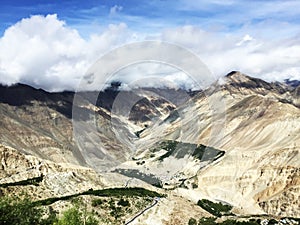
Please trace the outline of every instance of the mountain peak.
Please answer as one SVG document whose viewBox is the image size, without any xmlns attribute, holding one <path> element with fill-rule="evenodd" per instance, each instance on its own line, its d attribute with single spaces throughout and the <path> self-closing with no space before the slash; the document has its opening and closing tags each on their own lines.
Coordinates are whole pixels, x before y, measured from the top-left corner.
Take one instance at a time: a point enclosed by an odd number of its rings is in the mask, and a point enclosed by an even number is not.
<svg viewBox="0 0 300 225">
<path fill-rule="evenodd" d="M 232 71 L 226 75 L 227 80 L 231 81 L 230 83 L 232 82 L 237 83 L 246 82 L 252 79 L 251 77 L 247 76 L 244 74 L 238 71 Z M 254 77 L 253 79 L 255 79 Z"/>
<path fill-rule="evenodd" d="M 271 84 L 259 78 L 252 77 L 244 74 L 238 71 L 232 71 L 226 75 L 225 78 L 227 84 L 235 86 L 237 85 L 240 86 L 240 85 L 244 87 L 251 88 L 256 88 L 263 87 L 269 89 Z"/>
<path fill-rule="evenodd" d="M 250 90 L 258 94 L 262 94 L 264 95 L 270 92 L 275 92 L 279 94 L 283 94 L 287 91 L 286 87 L 282 84 L 278 82 L 270 83 L 263 80 L 259 78 L 252 77 L 244 74 L 238 71 L 232 71 L 226 75 L 224 81 L 225 79 L 225 82 L 224 86 L 228 89 L 232 90 L 236 89 L 237 92 L 242 92 L 240 91 L 245 90 L 247 94 Z"/>
</svg>

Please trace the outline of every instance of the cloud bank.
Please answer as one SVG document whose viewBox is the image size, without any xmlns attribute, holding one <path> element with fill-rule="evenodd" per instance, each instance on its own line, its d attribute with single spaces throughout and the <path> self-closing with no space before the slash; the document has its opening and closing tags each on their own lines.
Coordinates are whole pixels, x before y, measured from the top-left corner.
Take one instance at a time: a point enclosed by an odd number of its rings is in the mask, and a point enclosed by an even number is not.
<svg viewBox="0 0 300 225">
<path fill-rule="evenodd" d="M 180 45 L 196 53 L 200 58 L 217 77 L 224 75 L 232 70 L 238 70 L 247 74 L 271 81 L 281 81 L 286 78 L 300 79 L 300 39 L 296 32 L 292 32 L 288 35 L 283 35 L 283 31 L 296 30 L 293 26 L 278 22 L 270 26 L 268 20 L 254 25 L 247 24 L 234 32 L 221 32 L 217 30 L 206 30 L 194 25 L 187 25 L 162 29 L 159 33 L 149 34 L 135 31 L 124 23 L 110 24 L 100 32 L 91 34 L 88 38 L 83 38 L 77 30 L 69 26 L 53 14 L 48 16 L 35 15 L 24 19 L 9 27 L 0 39 L 0 83 L 9 85 L 20 82 L 42 88 L 50 91 L 75 90 L 81 79 L 90 66 L 104 54 L 113 49 L 124 44 L 148 39 L 165 41 Z M 128 77 L 123 80 L 127 82 L 130 76 L 131 81 L 142 79 L 136 67 L 131 70 L 127 68 Z M 174 82 L 178 82 L 182 86 L 188 87 L 189 81 L 174 71 Z M 119 5 L 111 8 L 111 13 L 116 13 L 122 10 Z M 269 33 L 278 34 L 278 36 L 270 37 Z M 162 77 L 172 75 L 160 73 Z"/>
</svg>

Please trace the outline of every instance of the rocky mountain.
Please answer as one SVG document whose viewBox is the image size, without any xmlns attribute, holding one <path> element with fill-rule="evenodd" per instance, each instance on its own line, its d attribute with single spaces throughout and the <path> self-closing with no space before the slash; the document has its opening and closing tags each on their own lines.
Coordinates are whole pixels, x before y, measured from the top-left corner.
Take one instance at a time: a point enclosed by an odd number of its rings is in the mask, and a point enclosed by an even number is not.
<svg viewBox="0 0 300 225">
<path fill-rule="evenodd" d="M 205 216 L 207 212 L 194 208 L 199 199 L 206 199 L 231 205 L 235 215 L 267 214 L 279 217 L 300 217 L 300 159 L 299 154 L 300 132 L 300 89 L 284 83 L 270 83 L 233 71 L 213 84 L 206 90 L 191 93 L 183 90 L 147 88 L 130 90 L 122 90 L 119 83 L 113 83 L 111 87 L 99 93 L 95 92 L 76 93 L 78 100 L 74 105 L 74 92 L 50 93 L 21 84 L 10 87 L 0 86 L 0 144 L 2 169 L 0 183 L 5 184 L 43 175 L 45 178 L 39 188 L 30 187 L 42 198 L 52 195 L 64 195 L 94 188 L 121 186 L 138 186 L 168 194 L 165 204 L 174 205 L 172 209 L 159 204 L 158 209 L 142 215 L 139 224 L 185 224 L 190 216 L 188 211 L 184 212 L 177 209 L 174 204 L 183 204 Z M 63 189 L 62 181 L 69 184 Z M 8 189 L 3 188 L 2 193 L 8 193 Z M 163 216 L 159 210 L 164 210 Z"/>
<path fill-rule="evenodd" d="M 286 84 L 292 87 L 294 87 L 294 88 L 299 86 L 300 85 L 300 81 L 298 80 L 285 79 L 284 82 Z"/>
<path fill-rule="evenodd" d="M 129 120 L 124 129 L 129 125 L 132 129 L 126 134 L 132 138 L 136 138 L 135 132 L 140 130 L 154 121 L 167 116 L 169 112 L 176 107 L 163 98 L 152 95 L 150 91 L 148 96 L 144 93 L 137 94 L 133 92 L 125 91 L 121 93 L 114 87 L 115 85 L 100 93 L 95 106 L 90 101 L 91 96 L 98 95 L 98 92 L 91 92 L 79 93 L 83 96 L 82 101 L 83 106 L 73 106 L 74 92 L 50 93 L 21 84 L 18 84 L 11 87 L 0 86 L 0 105 L 1 119 L 0 140 L 4 145 L 12 147 L 21 151 L 21 152 L 31 154 L 44 159 L 48 159 L 57 162 L 67 162 L 79 165 L 85 165 L 86 163 L 73 139 L 72 119 L 81 120 L 86 122 L 91 114 L 97 114 L 99 124 L 105 131 L 105 126 L 108 127 L 105 132 L 99 132 L 96 137 L 96 140 L 100 135 L 103 140 L 107 140 L 107 144 L 111 146 L 112 151 L 116 148 L 129 148 L 121 145 L 114 136 L 114 133 L 107 130 L 110 129 L 111 113 L 114 101 L 117 96 L 121 96 L 121 100 L 122 106 L 118 108 L 116 113 L 119 117 L 126 116 L 121 113 L 126 114 L 126 105 L 130 103 L 128 99 L 135 99 L 137 102 L 129 112 Z M 72 110 L 77 110 L 79 118 L 72 118 Z"/>
<path fill-rule="evenodd" d="M 135 142 L 140 150 L 139 161 L 144 162 L 140 171 L 149 171 L 166 183 L 165 189 L 170 185 L 184 196 L 195 201 L 201 196 L 214 200 L 221 200 L 229 203 L 239 208 L 239 212 L 248 213 L 267 213 L 277 215 L 299 216 L 299 168 L 300 164 L 299 155 L 299 143 L 300 113 L 293 96 L 293 90 L 289 90 L 284 84 L 270 83 L 244 75 L 238 72 L 232 72 L 223 79 L 217 91 L 197 94 L 191 101 L 177 109 L 178 117 L 172 121 L 166 120 L 161 124 L 152 126 L 141 134 L 141 139 Z M 194 144 L 194 153 L 199 149 L 198 145 L 211 146 L 225 152 L 224 156 L 218 158 L 218 151 L 206 160 L 203 154 L 200 163 L 187 152 L 190 144 Z M 164 140 L 176 140 L 178 144 L 173 148 L 174 154 L 169 154 L 159 163 L 159 159 L 170 149 L 162 147 L 157 147 L 157 136 Z M 209 106 L 218 102 L 214 101 L 214 97 L 221 98 L 224 115 L 213 115 Z M 176 154 L 180 149 L 187 154 Z M 126 162 L 132 170 L 134 164 Z M 211 148 L 206 147 L 206 152 L 212 152 Z M 183 185 L 180 181 L 184 181 Z"/>
</svg>

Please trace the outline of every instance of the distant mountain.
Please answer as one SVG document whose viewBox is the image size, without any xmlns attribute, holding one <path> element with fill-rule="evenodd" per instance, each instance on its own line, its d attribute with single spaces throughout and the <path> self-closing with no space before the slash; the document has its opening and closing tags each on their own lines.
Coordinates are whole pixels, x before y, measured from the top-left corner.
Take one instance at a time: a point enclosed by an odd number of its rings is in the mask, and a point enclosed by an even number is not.
<svg viewBox="0 0 300 225">
<path fill-rule="evenodd" d="M 118 126 L 124 123 L 118 117 L 123 116 L 128 118 L 127 122 L 130 128 L 122 125 L 120 129 L 124 129 L 125 139 L 132 139 L 136 138 L 136 132 L 155 122 L 160 121 L 169 115 L 177 106 L 170 102 L 176 99 L 176 104 L 180 104 L 180 101 L 184 102 L 185 100 L 180 100 L 180 95 L 184 98 L 189 95 L 184 91 L 172 89 L 141 89 L 129 91 L 125 91 L 119 90 L 120 84 L 112 83 L 112 86 L 101 92 L 82 92 L 78 93 L 82 98 L 78 105 L 73 105 L 73 101 L 75 93 L 67 91 L 56 93 L 51 93 L 22 84 L 17 84 L 10 87 L 4 86 L 0 86 L 0 117 L 1 123 L 0 134 L 0 142 L 27 153 L 46 159 L 57 161 L 69 162 L 83 165 L 87 164 L 73 139 L 72 119 L 86 121 L 90 119 L 91 115 L 97 114 L 99 126 L 101 125 L 105 133 L 99 133 L 94 138 L 95 144 L 99 137 L 107 146 L 111 146 L 111 151 L 117 153 L 118 149 L 122 149 L 126 152 L 129 147 L 127 143 L 122 143 L 116 138 L 111 126 L 111 114 L 118 114 L 114 121 Z M 75 110 L 77 113 L 73 118 L 71 110 Z M 92 102 L 96 95 L 97 102 Z M 90 105 L 96 106 L 92 109 Z"/>
<path fill-rule="evenodd" d="M 298 80 L 294 80 L 286 79 L 285 78 L 284 83 L 290 86 L 295 88 L 299 86 L 300 86 L 300 81 Z"/>
</svg>

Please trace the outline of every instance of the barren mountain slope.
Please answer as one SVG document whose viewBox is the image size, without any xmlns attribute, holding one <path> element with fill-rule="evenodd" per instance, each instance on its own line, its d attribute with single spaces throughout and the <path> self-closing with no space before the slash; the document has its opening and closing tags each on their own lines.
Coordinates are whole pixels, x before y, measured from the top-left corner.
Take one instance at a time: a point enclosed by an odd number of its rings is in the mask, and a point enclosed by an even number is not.
<svg viewBox="0 0 300 225">
<path fill-rule="evenodd" d="M 208 91 L 195 97 L 192 101 L 178 109 L 178 118 L 171 122 L 166 120 L 164 124 L 154 126 L 142 133 L 140 142 L 136 142 L 141 149 L 145 149 L 143 142 L 147 146 L 153 145 L 160 138 L 180 141 L 188 143 L 205 144 L 226 151 L 225 155 L 214 164 L 198 171 L 197 178 L 197 190 L 188 191 L 183 189 L 181 190 L 184 195 L 196 200 L 196 195 L 203 195 L 214 200 L 222 200 L 240 208 L 242 213 L 260 213 L 265 212 L 277 215 L 294 216 L 300 216 L 299 202 L 300 174 L 300 159 L 299 155 L 300 135 L 300 110 L 293 103 L 293 96 L 284 85 L 270 84 L 260 80 L 248 77 L 240 73 L 236 72 L 225 77 L 217 91 L 212 93 Z M 212 101 L 214 97 L 223 101 L 225 116 L 221 114 L 213 115 L 210 105 L 214 103 L 218 104 L 218 101 Z M 165 171 L 170 170 L 166 164 Z"/>
</svg>

